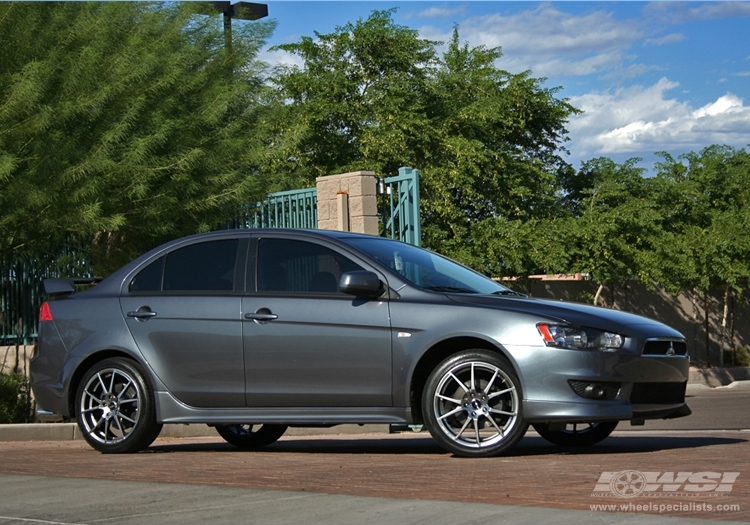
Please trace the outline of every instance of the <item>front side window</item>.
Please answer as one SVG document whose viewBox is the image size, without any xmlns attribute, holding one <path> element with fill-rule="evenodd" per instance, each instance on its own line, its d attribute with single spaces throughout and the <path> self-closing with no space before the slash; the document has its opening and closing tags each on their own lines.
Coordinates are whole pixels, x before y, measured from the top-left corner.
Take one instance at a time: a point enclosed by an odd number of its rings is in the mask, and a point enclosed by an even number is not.
<svg viewBox="0 0 750 525">
<path fill-rule="evenodd" d="M 330 249 L 320 245 L 303 241 L 280 239 L 260 239 L 258 248 L 257 269 L 257 291 L 262 292 L 328 293 L 339 293 L 338 286 L 342 273 L 361 269 L 361 267 L 347 258 Z M 248 282 L 255 282 L 252 277 Z"/>
<path fill-rule="evenodd" d="M 239 239 L 230 239 L 195 244 L 178 249 L 150 264 L 135 276 L 129 287 L 130 292 L 187 291 L 232 291 L 234 287 L 235 270 Z"/>
</svg>

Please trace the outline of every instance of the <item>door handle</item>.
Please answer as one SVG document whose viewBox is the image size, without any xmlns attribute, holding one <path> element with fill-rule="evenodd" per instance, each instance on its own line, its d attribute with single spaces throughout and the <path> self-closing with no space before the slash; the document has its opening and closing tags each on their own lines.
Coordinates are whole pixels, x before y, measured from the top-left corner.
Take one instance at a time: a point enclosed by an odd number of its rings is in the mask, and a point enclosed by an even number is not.
<svg viewBox="0 0 750 525">
<path fill-rule="evenodd" d="M 245 319 L 253 320 L 258 321 L 266 321 L 276 320 L 278 317 L 278 315 L 269 313 L 249 313 L 244 315 Z"/>
<path fill-rule="evenodd" d="M 146 307 L 144 308 L 140 308 L 136 311 L 131 311 L 127 313 L 127 317 L 134 318 L 140 321 L 144 321 L 156 316 L 158 314 L 152 311 Z"/>
<path fill-rule="evenodd" d="M 278 315 L 272 313 L 270 309 L 265 307 L 261 307 L 253 313 L 247 313 L 244 315 L 245 319 L 252 320 L 256 323 L 261 325 L 277 319 Z"/>
</svg>

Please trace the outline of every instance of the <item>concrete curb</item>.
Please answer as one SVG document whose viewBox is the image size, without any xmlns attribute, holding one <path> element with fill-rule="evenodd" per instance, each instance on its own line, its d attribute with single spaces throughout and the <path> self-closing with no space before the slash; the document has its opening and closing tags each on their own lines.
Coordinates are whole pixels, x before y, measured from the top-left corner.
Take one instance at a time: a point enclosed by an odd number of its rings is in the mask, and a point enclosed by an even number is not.
<svg viewBox="0 0 750 525">
<path fill-rule="evenodd" d="M 32 423 L 28 424 L 18 424 L 0 425 L 0 441 L 59 441 L 82 440 L 83 438 L 76 423 Z M 285 434 L 289 436 L 305 436 L 324 435 L 389 433 L 390 427 L 386 424 L 367 424 L 363 425 L 345 424 L 327 428 L 289 428 Z M 166 424 L 158 437 L 163 438 L 206 437 L 215 437 L 218 442 L 222 440 L 215 429 L 204 424 Z"/>
<path fill-rule="evenodd" d="M 703 369 L 691 368 L 689 372 L 689 385 L 698 384 L 713 388 L 718 387 L 726 386 L 735 382 L 750 381 L 750 367 L 732 367 L 730 368 L 713 368 Z"/>
</svg>

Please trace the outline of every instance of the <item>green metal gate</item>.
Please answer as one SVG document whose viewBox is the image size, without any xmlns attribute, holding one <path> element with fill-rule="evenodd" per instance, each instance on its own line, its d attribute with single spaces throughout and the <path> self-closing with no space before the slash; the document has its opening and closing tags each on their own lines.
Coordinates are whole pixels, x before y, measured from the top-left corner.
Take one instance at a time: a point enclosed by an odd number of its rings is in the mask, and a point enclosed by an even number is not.
<svg viewBox="0 0 750 525">
<path fill-rule="evenodd" d="M 420 196 L 419 183 L 419 171 L 408 167 L 401 167 L 398 175 L 378 180 L 378 188 L 381 210 L 381 215 L 383 226 L 382 235 L 417 246 L 421 246 Z"/>
</svg>

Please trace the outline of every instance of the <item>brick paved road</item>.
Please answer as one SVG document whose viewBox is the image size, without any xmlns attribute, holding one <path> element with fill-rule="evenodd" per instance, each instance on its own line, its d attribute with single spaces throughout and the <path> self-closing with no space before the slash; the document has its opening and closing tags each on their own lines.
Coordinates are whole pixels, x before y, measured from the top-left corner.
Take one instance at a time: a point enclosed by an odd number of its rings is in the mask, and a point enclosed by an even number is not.
<svg viewBox="0 0 750 525">
<path fill-rule="evenodd" d="M 591 497 L 592 491 L 602 472 L 632 470 L 644 472 L 741 472 L 731 491 L 724 497 L 689 497 L 669 498 L 668 504 L 681 503 L 694 510 L 665 512 L 664 515 L 717 520 L 750 521 L 750 432 L 735 431 L 715 432 L 618 432 L 597 446 L 582 451 L 551 446 L 530 432 L 509 456 L 485 459 L 460 459 L 443 452 L 426 433 L 415 434 L 308 437 L 286 437 L 261 452 L 240 451 L 214 438 L 159 439 L 148 451 L 134 455 L 101 455 L 82 442 L 0 442 L 0 473 L 158 482 L 350 495 L 530 506 L 589 511 L 591 504 L 627 502 Z M 740 504 L 740 511 L 708 513 L 695 506 L 706 502 L 719 503 Z M 640 496 L 629 501 L 641 504 L 666 501 Z"/>
</svg>

